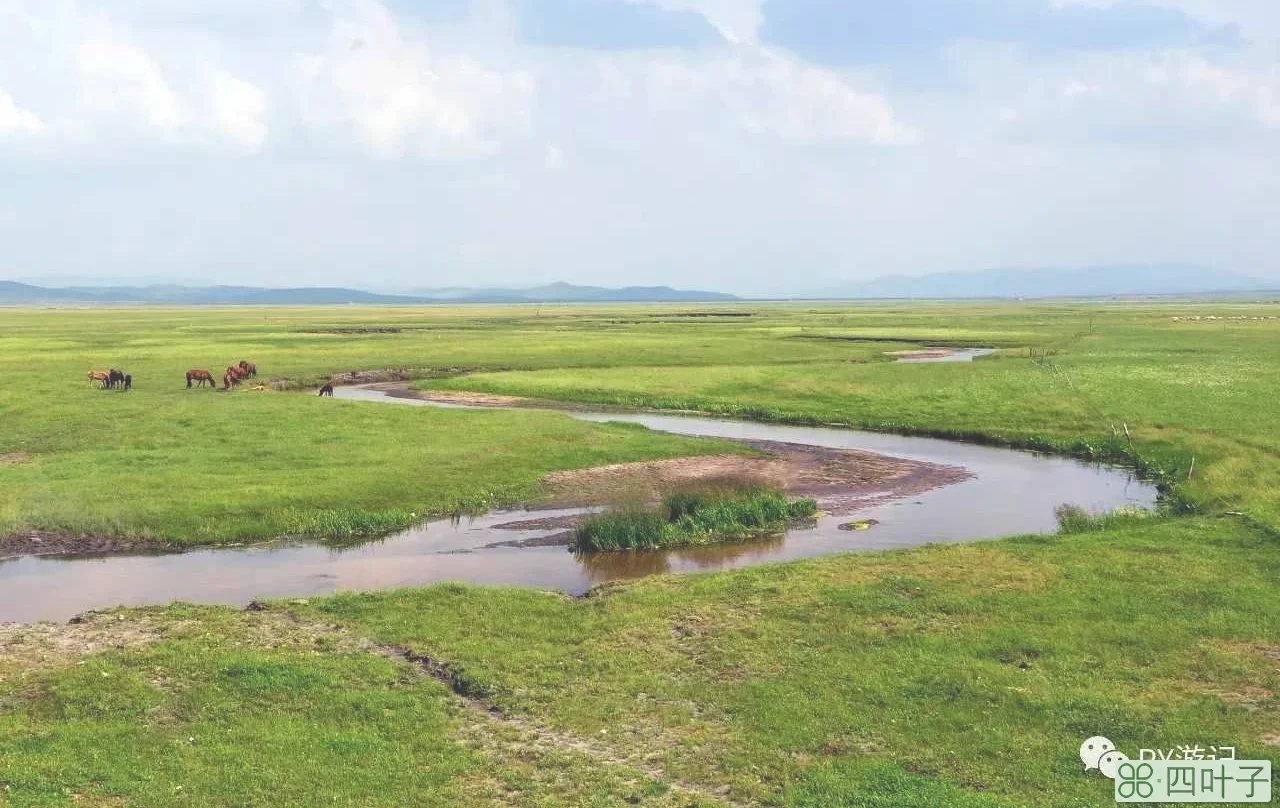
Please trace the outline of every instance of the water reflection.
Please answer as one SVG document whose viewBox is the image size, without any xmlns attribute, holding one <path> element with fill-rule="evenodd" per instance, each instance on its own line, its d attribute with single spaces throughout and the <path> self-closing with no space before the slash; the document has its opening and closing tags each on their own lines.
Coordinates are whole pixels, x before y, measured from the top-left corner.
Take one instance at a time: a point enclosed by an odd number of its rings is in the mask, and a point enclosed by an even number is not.
<svg viewBox="0 0 1280 808">
<path fill-rule="evenodd" d="M 681 571 L 719 569 L 734 566 L 742 566 L 744 561 L 761 560 L 779 555 L 786 541 L 786 533 L 750 542 L 721 544 L 662 551 L 587 553 L 572 553 L 575 559 L 592 585 L 610 581 L 632 579 Z"/>
<path fill-rule="evenodd" d="M 969 362 L 976 358 L 993 354 L 995 349 L 985 348 L 967 349 L 927 348 L 918 352 L 905 352 L 896 359 L 896 363 L 936 363 Z"/>
</svg>

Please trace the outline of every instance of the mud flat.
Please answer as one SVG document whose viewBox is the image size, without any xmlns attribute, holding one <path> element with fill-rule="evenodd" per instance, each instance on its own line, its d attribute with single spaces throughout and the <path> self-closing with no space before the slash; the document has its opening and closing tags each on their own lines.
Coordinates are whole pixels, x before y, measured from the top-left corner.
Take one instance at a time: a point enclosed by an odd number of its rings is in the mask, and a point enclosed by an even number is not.
<svg viewBox="0 0 1280 808">
<path fill-rule="evenodd" d="M 83 554 L 88 555 L 122 553 L 149 553 L 180 552 L 181 548 L 148 539 L 80 534 L 60 533 L 48 531 L 24 531 L 20 533 L 0 537 L 0 558 L 34 555 L 60 555 Z"/>
<path fill-rule="evenodd" d="M 724 478 L 748 480 L 786 491 L 789 496 L 814 498 L 822 511 L 834 515 L 844 515 L 896 498 L 912 496 L 969 479 L 973 475 L 963 468 L 858 451 L 769 441 L 743 441 L 761 453 L 757 456 L 725 455 L 623 464 L 549 474 L 544 483 L 556 505 L 606 504 L 632 499 L 654 500 L 673 488 Z"/>
</svg>

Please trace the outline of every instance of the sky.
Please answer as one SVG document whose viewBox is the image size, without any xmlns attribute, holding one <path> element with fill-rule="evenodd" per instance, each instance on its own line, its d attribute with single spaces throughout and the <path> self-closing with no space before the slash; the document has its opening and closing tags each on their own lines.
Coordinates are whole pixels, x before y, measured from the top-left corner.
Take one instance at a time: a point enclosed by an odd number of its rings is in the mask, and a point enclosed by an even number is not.
<svg viewBox="0 0 1280 808">
<path fill-rule="evenodd" d="M 765 295 L 822 290 L 888 273 L 1134 263 L 1197 263 L 1274 280 L 1280 275 L 1280 7 L 1276 0 L 0 0 L 0 277 L 48 283 L 184 281 L 278 286 L 343 285 L 391 291 L 450 286 L 525 286 L 557 281 L 603 285 L 660 284 Z"/>
</svg>

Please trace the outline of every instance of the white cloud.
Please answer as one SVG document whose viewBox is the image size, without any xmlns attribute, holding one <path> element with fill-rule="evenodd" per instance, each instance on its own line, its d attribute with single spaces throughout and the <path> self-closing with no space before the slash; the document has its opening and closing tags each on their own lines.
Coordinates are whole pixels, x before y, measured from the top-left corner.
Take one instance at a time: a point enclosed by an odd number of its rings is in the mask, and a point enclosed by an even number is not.
<svg viewBox="0 0 1280 808">
<path fill-rule="evenodd" d="M 94 8 L 91 0 L 0 0 L 0 14 L 15 24 L 0 27 L 0 80 L 22 89 L 27 96 L 41 99 L 41 117 L 22 110 L 4 112 L 9 105 L 0 97 L 0 116 L 12 119 L 9 126 L 43 133 L 49 154 L 109 150 L 114 154 L 138 153 L 157 146 L 220 150 L 230 145 L 238 150 L 256 150 L 265 141 L 265 93 L 222 67 L 219 49 L 207 47 L 208 35 L 182 37 L 170 43 L 168 36 L 149 38 L 147 31 Z"/>
<path fill-rule="evenodd" d="M 883 95 L 858 89 L 842 76 L 832 71 L 803 64 L 787 56 L 768 54 L 762 62 L 726 81 L 726 90 L 733 95 L 745 125 L 752 131 L 773 134 L 790 143 L 804 145 L 858 141 L 884 145 L 902 145 L 916 142 L 920 136 L 914 129 L 899 122 L 890 103 Z"/>
<path fill-rule="evenodd" d="M 1065 143 L 1088 144 L 1098 148 L 1142 144 L 1181 149 L 1273 142 L 1280 120 L 1280 65 L 1250 53 L 1184 49 L 1076 54 L 1049 60 L 1013 47 L 996 49 L 972 47 L 953 49 L 952 55 L 962 81 L 971 88 L 969 102 L 995 110 L 1005 106 L 1019 111 L 1017 123 L 1007 131 L 1016 142 L 1058 145 Z M 926 128 L 948 128 L 950 139 L 983 138 L 993 135 L 966 113 L 962 104 L 932 104 L 923 116 Z M 908 102 L 901 107 L 908 113 L 921 114 Z"/>
<path fill-rule="evenodd" d="M 0 135 L 35 135 L 44 132 L 46 127 L 43 121 L 34 113 L 18 106 L 9 94 L 0 88 Z"/>
<path fill-rule="evenodd" d="M 525 71 L 505 72 L 488 68 L 475 59 L 463 57 L 436 57 L 421 36 L 403 29 L 385 7 L 372 0 L 356 0 L 345 4 L 333 23 L 327 50 L 298 60 L 305 85 L 301 94 L 305 118 L 311 126 L 324 132 L 342 128 L 354 133 L 356 140 L 378 157 L 396 157 L 408 154 L 429 158 L 438 158 L 497 153 L 506 140 L 528 133 L 534 78 Z"/>
<path fill-rule="evenodd" d="M 1100 90 L 1094 86 L 1074 79 L 1067 82 L 1062 89 L 1062 94 L 1066 97 L 1070 98 L 1079 96 L 1096 95 L 1100 93 Z"/>
<path fill-rule="evenodd" d="M 132 46 L 101 37 L 84 42 L 76 49 L 81 82 L 80 101 L 83 110 L 94 115 L 110 116 L 119 115 L 150 129 L 169 135 L 189 121 L 186 105 L 170 87 L 161 69 L 147 54 Z"/>
<path fill-rule="evenodd" d="M 265 117 L 267 102 L 265 93 L 257 87 L 224 71 L 218 71 L 213 76 L 211 83 L 211 99 L 210 104 L 213 123 L 220 131 L 244 148 L 255 151 L 261 148 L 267 136 Z"/>
<path fill-rule="evenodd" d="M 1272 129 L 1280 129 L 1280 74 L 1274 70 L 1265 72 L 1213 63 L 1199 54 L 1174 52 L 1150 63 L 1144 74 L 1147 81 L 1154 86 L 1172 91 L 1177 96 L 1201 107 L 1221 110 L 1240 109 L 1260 125 Z"/>
<path fill-rule="evenodd" d="M 610 85 L 612 94 L 628 94 L 627 84 L 640 83 L 631 102 L 645 105 L 655 113 L 670 116 L 672 125 L 702 128 L 711 117 L 717 130 L 742 133 L 794 146 L 853 144 L 903 145 L 918 141 L 918 131 L 899 121 L 890 102 L 880 93 L 860 88 L 852 79 L 838 72 L 806 64 L 784 52 L 747 45 L 728 48 L 698 59 L 665 56 L 639 61 L 626 57 L 602 64 L 602 81 Z"/>
<path fill-rule="evenodd" d="M 562 170 L 566 167 L 567 161 L 566 155 L 562 149 L 555 145 L 551 145 L 546 148 L 543 164 L 547 171 L 553 172 Z"/>
<path fill-rule="evenodd" d="M 634 2 L 651 2 L 668 9 L 680 11 L 690 11 L 700 14 L 719 30 L 722 36 L 734 43 L 751 43 L 757 41 L 759 31 L 764 21 L 764 15 L 762 9 L 762 0 L 630 0 Z"/>
</svg>

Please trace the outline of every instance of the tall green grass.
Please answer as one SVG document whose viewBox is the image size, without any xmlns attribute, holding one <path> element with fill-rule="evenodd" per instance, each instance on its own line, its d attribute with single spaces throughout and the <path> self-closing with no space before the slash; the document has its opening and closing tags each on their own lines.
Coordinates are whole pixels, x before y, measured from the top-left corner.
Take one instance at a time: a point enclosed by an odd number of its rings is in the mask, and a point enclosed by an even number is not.
<svg viewBox="0 0 1280 808">
<path fill-rule="evenodd" d="M 604 552 L 634 550 L 651 550 L 672 547 L 702 545 L 749 538 L 781 532 L 791 521 L 815 517 L 817 503 L 811 499 L 790 499 L 782 492 L 759 486 L 728 487 L 724 486 L 704 487 L 674 492 L 666 495 L 658 508 L 629 504 L 587 519 L 577 530 L 575 548 L 580 552 Z"/>
</svg>

